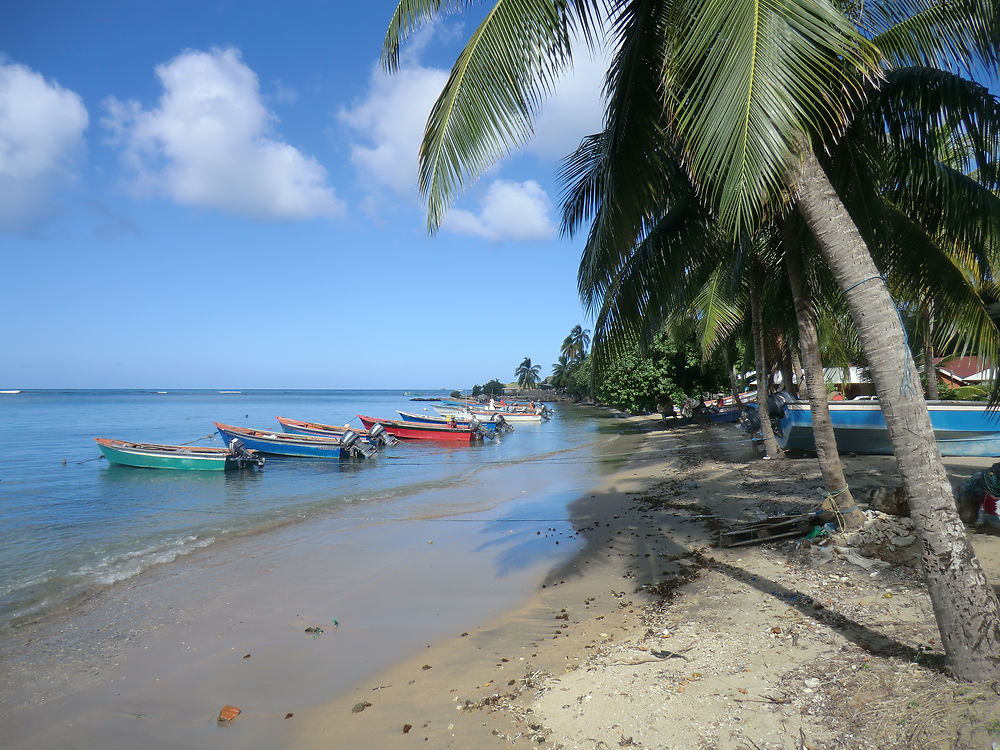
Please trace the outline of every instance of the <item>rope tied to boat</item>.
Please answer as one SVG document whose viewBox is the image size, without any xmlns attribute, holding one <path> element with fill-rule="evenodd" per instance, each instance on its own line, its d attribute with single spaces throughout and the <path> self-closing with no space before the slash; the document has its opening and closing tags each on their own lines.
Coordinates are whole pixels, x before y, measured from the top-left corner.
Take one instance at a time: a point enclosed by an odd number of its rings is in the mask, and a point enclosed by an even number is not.
<svg viewBox="0 0 1000 750">
<path fill-rule="evenodd" d="M 897 315 L 903 335 L 902 360 L 901 374 L 900 395 L 914 395 L 914 388 L 909 365 L 907 358 L 910 354 L 908 332 L 901 311 L 889 294 Z M 846 298 L 847 293 L 859 286 L 873 280 L 881 280 L 888 291 L 888 280 L 884 274 L 875 276 L 869 276 L 853 284 L 843 291 Z"/>
</svg>

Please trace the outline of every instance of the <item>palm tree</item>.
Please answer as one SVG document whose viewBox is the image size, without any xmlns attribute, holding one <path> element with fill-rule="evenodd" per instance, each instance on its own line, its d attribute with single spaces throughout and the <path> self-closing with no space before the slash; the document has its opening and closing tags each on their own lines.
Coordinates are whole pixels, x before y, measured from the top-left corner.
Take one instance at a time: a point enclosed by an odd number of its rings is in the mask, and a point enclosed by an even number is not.
<svg viewBox="0 0 1000 750">
<path fill-rule="evenodd" d="M 560 349 L 561 354 L 576 362 L 580 361 L 586 356 L 588 347 L 590 343 L 589 329 L 584 329 L 579 325 L 575 325 L 568 336 L 564 339 Z"/>
<path fill-rule="evenodd" d="M 894 303 L 861 233 L 817 155 L 840 136 L 883 65 L 935 64 L 994 69 L 1000 56 L 998 20 L 991 0 L 940 3 L 935 0 L 879 0 L 865 4 L 855 20 L 826 0 L 787 0 L 781 3 L 674 0 L 610 0 L 611 42 L 617 52 L 608 79 L 607 169 L 629 179 L 613 179 L 614 203 L 590 229 L 606 248 L 626 250 L 650 217 L 644 211 L 666 195 L 651 156 L 674 147 L 699 194 L 723 229 L 734 237 L 755 235 L 764 216 L 791 204 L 803 218 L 841 290 L 872 371 L 923 548 L 928 584 L 951 671 L 972 680 L 1000 673 L 1000 606 L 964 536 L 922 397 L 913 387 L 918 377 Z M 606 3 L 600 0 L 498 2 L 470 38 L 429 118 L 421 155 L 420 185 L 428 200 L 428 219 L 433 230 L 468 175 L 477 173 L 530 136 L 532 118 L 556 76 L 571 63 L 571 39 L 574 33 L 593 39 Z M 463 4 L 457 0 L 400 0 L 387 34 L 383 58 L 390 69 L 397 63 L 399 39 L 427 17 Z M 852 24 L 856 20 L 866 26 L 862 35 Z"/>
<path fill-rule="evenodd" d="M 523 389 L 527 389 L 532 387 L 539 382 L 541 365 L 532 365 L 530 357 L 525 357 L 515 370 L 515 374 L 519 387 Z"/>
<path fill-rule="evenodd" d="M 553 364 L 552 377 L 552 384 L 557 388 L 561 388 L 565 387 L 568 379 L 573 370 L 574 362 L 565 354 L 561 354 L 557 362 Z"/>
<path fill-rule="evenodd" d="M 572 341 L 575 354 L 574 359 L 581 360 L 586 356 L 588 347 L 590 343 L 589 329 L 583 329 L 581 325 L 575 325 L 571 331 L 568 338 Z"/>
</svg>

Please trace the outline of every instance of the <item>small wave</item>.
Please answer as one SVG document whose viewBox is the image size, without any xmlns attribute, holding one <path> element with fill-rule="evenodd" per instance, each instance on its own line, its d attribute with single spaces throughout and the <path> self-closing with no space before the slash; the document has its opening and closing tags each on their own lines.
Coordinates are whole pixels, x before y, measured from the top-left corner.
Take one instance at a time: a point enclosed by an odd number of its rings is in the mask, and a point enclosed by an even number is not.
<svg viewBox="0 0 1000 750">
<path fill-rule="evenodd" d="M 49 569 L 25 581 L 13 582 L 0 589 L 0 599 L 6 597 L 15 592 L 42 586 L 51 581 L 53 575 L 56 571 L 53 569 Z"/>
<path fill-rule="evenodd" d="M 132 578 L 153 566 L 172 562 L 177 559 L 209 546 L 217 540 L 215 536 L 200 538 L 196 536 L 186 536 L 163 545 L 155 545 L 114 555 L 106 556 L 96 563 L 78 568 L 72 575 L 93 580 L 102 585 L 109 585 Z"/>
</svg>

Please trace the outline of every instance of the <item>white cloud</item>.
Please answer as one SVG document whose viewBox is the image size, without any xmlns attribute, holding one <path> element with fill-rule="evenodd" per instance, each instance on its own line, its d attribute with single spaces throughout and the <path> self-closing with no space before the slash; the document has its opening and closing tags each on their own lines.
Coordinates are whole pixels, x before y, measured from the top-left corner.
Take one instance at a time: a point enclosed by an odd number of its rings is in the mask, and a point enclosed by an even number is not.
<svg viewBox="0 0 1000 750">
<path fill-rule="evenodd" d="M 27 229 L 44 213 L 49 204 L 52 191 L 73 179 L 72 162 L 82 145 L 82 135 L 88 124 L 88 115 L 79 95 L 52 82 L 47 82 L 40 74 L 20 64 L 0 64 L 0 229 Z"/>
<path fill-rule="evenodd" d="M 603 96 L 604 77 L 611 61 L 608 53 L 602 48 L 592 53 L 581 40 L 574 40 L 574 64 L 556 83 L 551 97 L 546 100 L 534 124 L 534 136 L 526 146 L 526 150 L 544 158 L 561 159 L 576 149 L 583 137 L 602 130 L 605 102 Z"/>
<path fill-rule="evenodd" d="M 550 216 L 552 205 L 548 196 L 538 183 L 532 180 L 517 182 L 495 180 L 487 190 L 478 213 L 460 209 L 452 209 L 446 214 L 442 223 L 442 229 L 458 234 L 477 236 L 494 242 L 504 240 L 523 241 L 542 241 L 552 239 L 556 233 L 556 227 Z"/>
<path fill-rule="evenodd" d="M 354 144 L 351 149 L 351 160 L 357 170 L 363 187 L 370 191 L 387 188 L 401 195 L 416 195 L 418 176 L 418 153 L 427 118 L 432 107 L 448 78 L 447 71 L 415 65 L 403 68 L 393 75 L 387 75 L 377 68 L 373 71 L 369 92 L 365 98 L 354 107 L 341 110 L 338 117 L 353 130 L 362 142 Z"/>
<path fill-rule="evenodd" d="M 239 50 L 231 48 L 209 52 L 187 51 L 155 70 L 164 90 L 156 108 L 146 111 L 136 102 L 121 102 L 112 98 L 106 103 L 108 114 L 105 122 L 125 147 L 126 160 L 134 168 L 137 188 L 164 194 L 180 204 L 210 207 L 234 213 L 272 219 L 300 219 L 341 214 L 343 206 L 327 183 L 326 170 L 314 159 L 274 137 L 275 116 L 263 105 L 257 75 L 241 61 Z"/>
</svg>

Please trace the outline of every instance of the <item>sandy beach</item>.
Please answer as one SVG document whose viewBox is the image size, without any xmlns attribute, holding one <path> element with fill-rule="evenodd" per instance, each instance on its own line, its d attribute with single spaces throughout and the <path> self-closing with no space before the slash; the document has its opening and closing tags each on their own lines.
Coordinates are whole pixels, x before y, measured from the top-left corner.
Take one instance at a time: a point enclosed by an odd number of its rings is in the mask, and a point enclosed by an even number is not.
<svg viewBox="0 0 1000 750">
<path fill-rule="evenodd" d="M 569 563 L 550 572 L 528 603 L 505 616 L 439 642 L 322 707 L 296 716 L 288 747 L 493 748 L 530 745 L 563 748 L 995 748 L 1000 738 L 1000 685 L 957 683 L 942 674 L 935 622 L 919 571 L 911 565 L 863 567 L 841 559 L 821 563 L 811 546 L 792 541 L 724 549 L 713 546 L 716 528 L 758 517 L 814 509 L 821 481 L 815 459 L 760 462 L 735 428 L 688 426 L 664 429 L 650 420 L 632 419 L 637 428 L 651 430 L 634 460 L 573 506 L 574 525 L 585 546 Z M 860 499 L 868 487 L 897 484 L 892 457 L 846 457 L 851 484 Z M 991 580 L 1000 580 L 1000 539 L 976 533 L 971 538 Z M 985 458 L 948 461 L 955 483 L 991 462 Z"/>
</svg>

